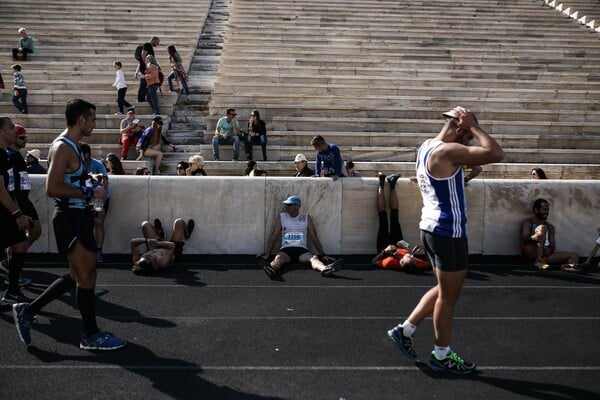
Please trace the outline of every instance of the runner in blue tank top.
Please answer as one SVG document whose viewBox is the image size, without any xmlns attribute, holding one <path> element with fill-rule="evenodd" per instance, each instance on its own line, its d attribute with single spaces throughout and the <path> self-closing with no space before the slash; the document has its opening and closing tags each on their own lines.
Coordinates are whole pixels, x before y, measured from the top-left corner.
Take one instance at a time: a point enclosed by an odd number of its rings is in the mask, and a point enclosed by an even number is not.
<svg viewBox="0 0 600 400">
<path fill-rule="evenodd" d="M 55 198 L 56 207 L 53 216 L 53 225 L 59 252 L 67 255 L 70 268 L 70 272 L 54 281 L 44 292 L 31 303 L 19 303 L 13 305 L 13 314 L 20 339 L 28 346 L 31 341 L 30 328 L 35 315 L 47 304 L 76 286 L 77 305 L 81 314 L 85 332 L 81 339 L 80 348 L 88 350 L 112 350 L 125 346 L 125 341 L 105 332 L 100 331 L 96 324 L 95 295 L 94 291 L 96 280 L 96 246 L 93 230 L 94 224 L 93 211 L 90 205 L 91 198 L 99 198 L 104 202 L 106 194 L 101 186 L 94 188 L 89 184 L 88 173 L 84 165 L 81 151 L 78 144 L 83 138 L 91 136 L 96 123 L 96 107 L 92 104 L 80 99 L 68 102 L 65 112 L 67 128 L 52 144 L 49 155 L 49 166 L 46 186 L 47 196 Z"/>
<path fill-rule="evenodd" d="M 432 313 L 435 336 L 435 346 L 429 360 L 429 367 L 435 371 L 445 371 L 460 374 L 469 374 L 475 370 L 475 364 L 462 360 L 450 347 L 450 341 L 454 307 L 457 301 L 467 273 L 468 253 L 466 226 L 467 218 L 462 165 L 479 165 L 502 161 L 503 152 L 499 145 L 480 127 L 473 113 L 461 107 L 456 107 L 451 111 L 443 114 L 446 119 L 444 126 L 437 136 L 424 142 L 418 152 L 416 169 L 418 182 L 423 200 L 422 214 L 420 224 L 422 242 L 432 264 L 438 283 L 424 295 L 405 322 L 388 331 L 389 336 L 406 356 L 412 359 L 416 358 L 412 337 L 418 325 Z M 468 146 L 473 138 L 479 142 L 479 146 Z"/>
</svg>

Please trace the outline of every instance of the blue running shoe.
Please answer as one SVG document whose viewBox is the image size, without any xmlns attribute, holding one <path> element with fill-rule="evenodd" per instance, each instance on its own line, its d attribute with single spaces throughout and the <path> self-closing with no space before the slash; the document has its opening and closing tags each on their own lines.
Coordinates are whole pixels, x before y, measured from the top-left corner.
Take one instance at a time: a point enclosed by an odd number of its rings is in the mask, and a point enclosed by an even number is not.
<svg viewBox="0 0 600 400">
<path fill-rule="evenodd" d="M 31 342 L 31 338 L 30 329 L 34 318 L 29 312 L 29 303 L 17 303 L 12 306 L 14 320 L 17 331 L 21 340 L 25 345 L 29 345 Z"/>
<path fill-rule="evenodd" d="M 469 374 L 474 372 L 476 368 L 476 364 L 465 361 L 457 355 L 454 351 L 450 351 L 444 358 L 440 360 L 435 356 L 435 352 L 432 351 L 429 362 L 429 366 L 433 371 L 440 372 L 447 372 L 464 375 Z"/>
<path fill-rule="evenodd" d="M 125 340 L 118 338 L 107 332 L 98 331 L 97 333 L 89 337 L 82 335 L 80 344 L 80 348 L 86 350 L 113 350 L 118 349 L 126 345 L 126 341 Z"/>
<path fill-rule="evenodd" d="M 32 283 L 32 279 L 27 277 L 21 276 L 19 279 L 18 286 L 21 287 L 27 286 Z M 4 283 L 7 285 L 9 285 L 9 281 L 8 276 L 6 279 L 5 277 Z"/>
<path fill-rule="evenodd" d="M 410 359 L 416 359 L 417 357 L 416 353 L 414 349 L 412 337 L 403 335 L 403 327 L 397 327 L 388 331 L 387 333 L 391 340 L 393 340 L 404 355 Z"/>
</svg>

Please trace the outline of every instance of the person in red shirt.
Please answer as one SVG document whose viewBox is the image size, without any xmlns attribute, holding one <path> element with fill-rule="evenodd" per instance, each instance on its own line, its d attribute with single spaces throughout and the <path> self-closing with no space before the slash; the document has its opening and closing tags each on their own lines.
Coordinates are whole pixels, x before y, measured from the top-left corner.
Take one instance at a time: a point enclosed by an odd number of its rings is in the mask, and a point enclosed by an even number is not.
<svg viewBox="0 0 600 400">
<path fill-rule="evenodd" d="M 383 269 L 401 270 L 408 271 L 427 270 L 431 269 L 430 264 L 425 260 L 415 257 L 414 253 L 422 251 L 419 246 L 415 246 L 412 250 L 408 249 L 409 245 L 403 240 L 403 236 L 398 217 L 398 201 L 395 189 L 396 183 L 400 175 L 394 174 L 387 177 L 382 173 L 379 173 L 379 180 L 377 209 L 379 217 L 379 228 L 377 236 L 377 248 L 378 254 L 372 259 L 371 263 L 378 266 Z M 386 211 L 385 196 L 384 188 L 386 179 L 390 187 L 389 194 L 390 220 L 388 225 L 388 216 Z"/>
</svg>

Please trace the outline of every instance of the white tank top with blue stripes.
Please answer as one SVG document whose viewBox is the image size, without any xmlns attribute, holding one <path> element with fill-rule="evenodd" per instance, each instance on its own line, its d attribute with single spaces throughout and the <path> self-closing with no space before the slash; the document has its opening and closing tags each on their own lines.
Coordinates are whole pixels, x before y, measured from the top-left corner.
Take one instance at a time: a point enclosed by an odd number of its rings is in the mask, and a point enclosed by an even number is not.
<svg viewBox="0 0 600 400">
<path fill-rule="evenodd" d="M 454 174 L 446 178 L 435 178 L 429 173 L 427 165 L 430 154 L 440 145 L 445 142 L 429 139 L 422 144 L 418 150 L 416 168 L 417 178 L 423 201 L 422 213 L 419 228 L 436 235 L 455 238 L 466 237 L 466 225 L 467 221 L 466 210 L 466 201 L 464 193 L 464 180 L 462 167 L 458 167 Z"/>
</svg>

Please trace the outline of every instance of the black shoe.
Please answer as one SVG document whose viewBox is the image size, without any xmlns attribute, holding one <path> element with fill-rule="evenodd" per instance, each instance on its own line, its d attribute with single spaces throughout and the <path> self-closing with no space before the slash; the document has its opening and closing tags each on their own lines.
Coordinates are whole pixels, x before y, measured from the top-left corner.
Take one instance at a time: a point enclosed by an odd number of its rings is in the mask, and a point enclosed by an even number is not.
<svg viewBox="0 0 600 400">
<path fill-rule="evenodd" d="M 387 181 L 389 182 L 390 186 L 390 187 L 394 187 L 397 181 L 401 176 L 401 174 L 393 174 L 387 177 Z"/>
<path fill-rule="evenodd" d="M 266 265 L 267 260 L 262 256 L 264 255 L 256 255 L 256 261 L 258 268 L 259 268 L 263 269 Z"/>
<path fill-rule="evenodd" d="M 2 299 L 2 303 L 7 304 L 29 303 L 33 300 L 27 297 L 19 290 L 15 292 L 10 292 L 7 290 L 4 295 Z"/>
<path fill-rule="evenodd" d="M 383 188 L 385 183 L 386 175 L 384 173 L 380 172 L 378 172 L 379 183 L 379 187 Z"/>
<path fill-rule="evenodd" d="M 337 260 L 332 263 L 328 265 L 327 265 L 325 269 L 321 271 L 321 275 L 325 277 L 329 277 L 330 276 L 334 273 L 338 271 L 342 268 L 342 264 L 340 260 Z"/>
<path fill-rule="evenodd" d="M 188 220 L 188 221 L 184 231 L 184 236 L 186 240 L 190 237 L 194 229 L 195 225 L 195 223 L 193 219 Z"/>
<path fill-rule="evenodd" d="M 155 230 L 160 239 L 164 239 L 165 237 L 165 235 L 161 221 L 157 218 L 154 220 L 154 224 Z"/>
<path fill-rule="evenodd" d="M 275 269 L 268 265 L 267 265 L 263 267 L 263 271 L 270 277 L 268 278 L 274 279 L 277 273 Z"/>
</svg>

